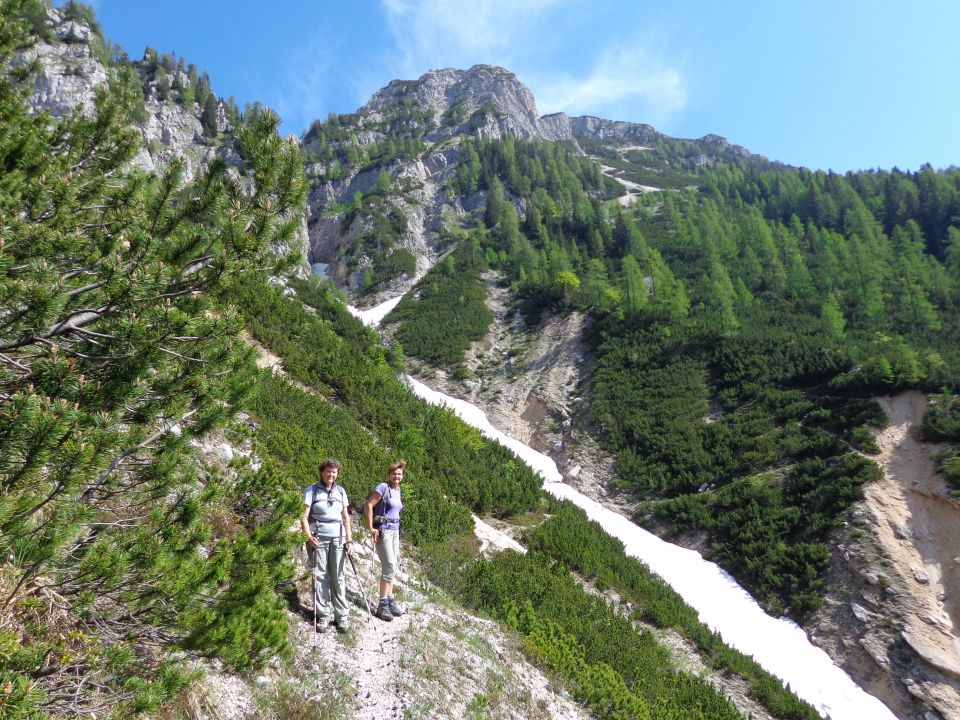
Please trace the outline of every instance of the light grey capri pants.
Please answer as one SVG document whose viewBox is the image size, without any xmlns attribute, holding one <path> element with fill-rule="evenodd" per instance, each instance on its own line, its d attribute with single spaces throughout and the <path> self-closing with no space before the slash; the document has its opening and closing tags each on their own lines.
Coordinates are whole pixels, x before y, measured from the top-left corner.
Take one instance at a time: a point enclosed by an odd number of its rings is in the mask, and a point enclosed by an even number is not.
<svg viewBox="0 0 960 720">
<path fill-rule="evenodd" d="M 381 563 L 381 580 L 389 582 L 393 582 L 399 561 L 400 556 L 399 533 L 399 529 L 386 529 L 380 531 L 379 541 L 376 545 L 376 549 Z"/>
</svg>

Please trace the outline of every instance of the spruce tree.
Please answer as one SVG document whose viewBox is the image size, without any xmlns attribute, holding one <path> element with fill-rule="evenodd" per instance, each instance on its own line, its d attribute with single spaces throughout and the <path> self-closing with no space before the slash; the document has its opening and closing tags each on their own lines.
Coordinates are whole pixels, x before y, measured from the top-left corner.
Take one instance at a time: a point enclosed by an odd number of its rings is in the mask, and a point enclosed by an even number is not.
<svg viewBox="0 0 960 720">
<path fill-rule="evenodd" d="M 208 89 L 205 95 L 202 107 L 201 122 L 204 134 L 207 138 L 216 138 L 218 135 L 218 114 L 217 110 L 218 106 L 218 102 L 212 92 Z"/>
</svg>

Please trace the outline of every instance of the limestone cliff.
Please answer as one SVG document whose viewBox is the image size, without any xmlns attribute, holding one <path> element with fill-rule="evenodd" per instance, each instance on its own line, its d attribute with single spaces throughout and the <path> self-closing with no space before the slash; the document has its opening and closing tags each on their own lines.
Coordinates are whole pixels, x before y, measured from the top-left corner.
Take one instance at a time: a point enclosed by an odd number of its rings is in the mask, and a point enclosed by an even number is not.
<svg viewBox="0 0 960 720">
<path fill-rule="evenodd" d="M 82 21 L 70 20 L 64 10 L 53 8 L 48 11 L 52 39 L 47 42 L 38 42 L 16 61 L 23 64 L 39 59 L 38 72 L 34 75 L 33 89 L 29 97 L 29 104 L 37 110 L 46 110 L 56 117 L 62 117 L 80 107 L 86 112 L 92 111 L 96 88 L 109 80 L 111 72 L 95 50 L 97 34 Z M 135 125 L 143 140 L 141 150 L 133 162 L 136 166 L 149 171 L 158 171 L 176 157 L 184 162 L 187 175 L 191 176 L 206 162 L 223 150 L 214 142 L 204 137 L 200 121 L 200 109 L 194 105 L 193 109 L 158 97 L 155 81 L 146 91 L 144 109 Z M 224 117 L 222 130 L 228 132 L 231 128 Z"/>
<path fill-rule="evenodd" d="M 233 134 L 234 129 L 222 100 L 215 101 L 215 138 L 205 133 L 201 120 L 202 110 L 198 104 L 188 100 L 191 82 L 187 74 L 175 68 L 169 71 L 162 67 L 149 76 L 145 71 L 145 62 L 127 62 L 140 76 L 144 97 L 143 108 L 134 119 L 134 127 L 141 137 L 141 148 L 132 161 L 133 166 L 149 172 L 161 172 L 174 158 L 182 162 L 185 179 L 193 178 L 207 162 L 218 156 L 235 169 L 243 164 Z M 65 9 L 50 8 L 48 12 L 48 40 L 37 42 L 13 60 L 17 66 L 37 62 L 28 103 L 36 112 L 47 111 L 55 117 L 63 117 L 76 110 L 91 114 L 97 88 L 108 82 L 117 71 L 111 60 L 106 42 L 85 22 L 71 18 Z M 306 247 L 306 222 L 305 218 L 295 244 L 299 247 Z M 163 92 L 161 86 L 179 88 Z M 277 248 L 278 252 L 286 253 L 286 248 Z"/>
<path fill-rule="evenodd" d="M 490 65 L 476 65 L 466 70 L 452 69 L 431 70 L 415 80 L 393 80 L 354 113 L 314 122 L 301 141 L 311 183 L 309 206 L 309 260 L 363 305 L 409 288 L 443 252 L 443 233 L 455 228 L 463 214 L 484 204 L 483 192 L 470 197 L 451 196 L 446 190 L 457 169 L 460 136 L 567 142 L 574 152 L 592 155 L 600 150 L 617 159 L 627 152 L 651 151 L 649 158 L 634 158 L 636 166 L 647 165 L 653 174 L 680 168 L 690 169 L 722 161 L 769 165 L 767 160 L 712 134 L 697 140 L 676 140 L 647 125 L 586 116 L 571 118 L 562 113 L 539 116 L 533 93 L 510 71 Z M 627 190 L 624 205 L 652 186 L 617 177 Z M 376 188 L 385 171 L 393 180 L 389 188 Z M 399 270 L 398 259 L 404 252 L 407 260 L 406 270 Z M 391 230 L 382 218 L 395 218 Z"/>
<path fill-rule="evenodd" d="M 570 128 L 566 123 L 545 122 L 539 116 L 532 92 L 512 73 L 502 68 L 488 65 L 475 65 L 467 70 L 447 69 L 429 71 L 415 81 L 395 80 L 376 93 L 359 112 L 375 114 L 396 106 L 414 107 L 427 114 L 424 139 L 432 141 L 461 134 L 469 134 L 481 137 L 500 138 L 510 135 L 523 139 L 573 140 Z"/>
</svg>

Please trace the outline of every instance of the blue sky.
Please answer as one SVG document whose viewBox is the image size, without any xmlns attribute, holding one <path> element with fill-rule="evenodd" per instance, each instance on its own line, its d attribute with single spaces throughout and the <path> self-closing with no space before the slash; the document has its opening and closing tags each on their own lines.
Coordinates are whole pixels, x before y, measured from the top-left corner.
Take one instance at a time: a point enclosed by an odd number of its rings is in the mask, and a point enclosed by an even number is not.
<svg viewBox="0 0 960 720">
<path fill-rule="evenodd" d="M 790 164 L 841 172 L 875 167 L 914 170 L 927 161 L 936 168 L 960 164 L 960 94 L 957 90 L 955 46 L 960 30 L 960 4 L 954 0 L 820 0 L 711 2 L 702 0 L 277 0 L 97 0 L 93 3 L 107 37 L 139 59 L 145 46 L 173 52 L 209 72 L 215 91 L 243 103 L 259 100 L 280 112 L 286 132 L 303 133 L 313 118 L 353 111 L 393 78 L 413 79 L 432 68 L 493 64 L 511 69 L 534 92 L 540 113 L 559 111 L 647 123 L 672 136 L 695 138 L 714 132 L 753 151 Z"/>
</svg>

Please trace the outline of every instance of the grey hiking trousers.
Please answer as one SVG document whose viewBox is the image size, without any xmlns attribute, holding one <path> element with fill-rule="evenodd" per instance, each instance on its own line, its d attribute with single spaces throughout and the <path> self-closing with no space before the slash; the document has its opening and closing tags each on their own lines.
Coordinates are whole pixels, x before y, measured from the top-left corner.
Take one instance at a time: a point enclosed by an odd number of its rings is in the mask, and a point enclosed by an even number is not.
<svg viewBox="0 0 960 720">
<path fill-rule="evenodd" d="M 399 530 L 395 529 L 387 529 L 380 532 L 379 541 L 376 545 L 376 550 L 381 563 L 381 580 L 389 582 L 393 582 L 399 561 L 400 552 L 399 537 Z"/>
<path fill-rule="evenodd" d="M 318 538 L 319 546 L 312 551 L 314 580 L 316 596 L 318 624 L 322 625 L 330 620 L 331 606 L 333 618 L 337 620 L 348 617 L 348 609 L 346 595 L 345 558 L 344 542 L 339 538 Z"/>
</svg>

